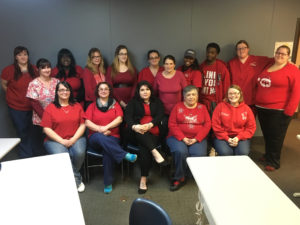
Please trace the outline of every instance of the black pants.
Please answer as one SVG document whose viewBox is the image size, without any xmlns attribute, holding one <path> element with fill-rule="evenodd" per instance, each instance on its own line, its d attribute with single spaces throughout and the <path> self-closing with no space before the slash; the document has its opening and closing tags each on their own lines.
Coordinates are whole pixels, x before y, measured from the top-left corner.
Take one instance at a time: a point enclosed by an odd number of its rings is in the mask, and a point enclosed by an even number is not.
<svg viewBox="0 0 300 225">
<path fill-rule="evenodd" d="M 265 142 L 265 153 L 266 165 L 270 165 L 277 169 L 280 168 L 280 159 L 281 151 L 288 127 L 292 117 L 285 115 L 282 111 L 270 109 L 265 109 L 257 107 L 258 117 L 264 138 Z"/>
<path fill-rule="evenodd" d="M 150 170 L 152 166 L 152 161 L 153 157 L 151 151 L 156 148 L 159 144 L 159 136 L 156 136 L 148 132 L 144 134 L 143 135 L 135 132 L 127 128 L 126 137 L 127 135 L 127 141 L 138 146 L 139 148 L 138 157 L 138 161 L 140 165 L 141 171 L 141 176 L 148 176 Z"/>
<path fill-rule="evenodd" d="M 47 155 L 47 153 L 44 147 L 44 140 L 46 135 L 43 132 L 43 127 L 42 127 L 38 125 L 33 125 L 32 132 L 32 137 L 31 135 L 32 141 L 32 146 L 33 156 L 40 156 Z"/>
</svg>

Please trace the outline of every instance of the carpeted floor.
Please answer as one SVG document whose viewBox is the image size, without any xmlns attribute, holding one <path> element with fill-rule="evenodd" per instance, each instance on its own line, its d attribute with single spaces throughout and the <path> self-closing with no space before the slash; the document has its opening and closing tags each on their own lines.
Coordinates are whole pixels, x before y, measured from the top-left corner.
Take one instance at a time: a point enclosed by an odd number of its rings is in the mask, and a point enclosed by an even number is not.
<svg viewBox="0 0 300 225">
<path fill-rule="evenodd" d="M 196 220 L 195 211 L 195 205 L 197 201 L 197 186 L 191 177 L 185 186 L 177 192 L 169 192 L 170 172 L 165 170 L 161 172 L 155 164 L 149 178 L 148 187 L 148 192 L 144 195 L 138 195 L 137 190 L 139 179 L 139 168 L 137 165 L 130 167 L 130 176 L 126 175 L 123 181 L 121 177 L 120 169 L 118 167 L 115 174 L 116 178 L 113 187 L 113 192 L 108 195 L 103 193 L 103 173 L 102 168 L 95 168 L 92 172 L 89 184 L 86 184 L 86 191 L 80 194 L 80 198 L 84 216 L 87 225 L 127 225 L 129 220 L 129 213 L 131 204 L 134 199 L 138 197 L 144 197 L 153 200 L 162 206 L 170 216 L 174 225 L 190 225 L 195 224 Z M 265 172 L 293 202 L 300 208 L 300 198 L 295 198 L 291 195 L 295 192 L 300 192 L 300 142 L 296 138 L 296 134 L 300 132 L 300 119 L 294 119 L 289 128 L 282 152 L 281 168 L 274 172 Z M 258 158 L 261 157 L 264 149 L 264 142 L 262 137 L 254 137 L 252 141 L 250 157 L 256 162 L 259 167 L 263 169 L 263 166 L 258 162 Z M 5 157 L 3 161 L 16 159 L 16 151 L 14 150 Z M 209 177 L 209 171 L 207 173 Z"/>
</svg>

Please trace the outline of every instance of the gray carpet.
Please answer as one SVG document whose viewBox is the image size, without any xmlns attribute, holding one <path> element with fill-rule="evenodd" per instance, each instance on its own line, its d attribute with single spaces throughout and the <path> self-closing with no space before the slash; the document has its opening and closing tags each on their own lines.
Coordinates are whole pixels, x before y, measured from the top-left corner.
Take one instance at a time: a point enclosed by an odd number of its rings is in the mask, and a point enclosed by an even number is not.
<svg viewBox="0 0 300 225">
<path fill-rule="evenodd" d="M 170 216 L 174 225 L 190 225 L 195 224 L 196 220 L 195 211 L 195 204 L 197 200 L 197 187 L 193 179 L 189 179 L 186 185 L 178 191 L 174 192 L 169 192 L 170 173 L 167 171 L 160 172 L 159 167 L 155 164 L 149 178 L 148 187 L 148 192 L 143 196 L 137 194 L 137 189 L 139 181 L 139 167 L 136 165 L 130 168 L 130 173 L 122 182 L 120 170 L 118 167 L 115 174 L 116 178 L 113 187 L 113 192 L 108 195 L 103 193 L 103 172 L 101 168 L 95 168 L 92 173 L 90 183 L 86 185 L 86 191 L 80 194 L 80 198 L 84 216 L 87 225 L 128 225 L 130 206 L 133 200 L 138 197 L 144 197 L 153 200 L 162 206 Z M 296 138 L 296 134 L 300 132 L 300 119 L 294 119 L 289 128 L 282 152 L 281 168 L 274 172 L 265 172 L 293 202 L 300 208 L 300 198 L 295 198 L 291 195 L 295 192 L 300 192 L 300 142 Z M 255 137 L 252 141 L 250 157 L 256 162 L 259 167 L 263 169 L 263 165 L 258 162 L 258 158 L 261 157 L 264 149 L 263 137 Z M 5 157 L 3 161 L 16 159 L 16 151 L 14 150 Z"/>
</svg>

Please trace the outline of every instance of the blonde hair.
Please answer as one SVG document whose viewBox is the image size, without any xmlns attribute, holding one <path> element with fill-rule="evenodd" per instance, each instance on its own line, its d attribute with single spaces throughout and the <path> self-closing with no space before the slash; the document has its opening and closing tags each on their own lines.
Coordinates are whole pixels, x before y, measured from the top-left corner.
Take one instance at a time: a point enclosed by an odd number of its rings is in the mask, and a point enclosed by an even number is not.
<svg viewBox="0 0 300 225">
<path fill-rule="evenodd" d="M 90 70 L 93 74 L 97 74 L 98 72 L 99 71 L 95 70 L 92 62 L 92 57 L 94 53 L 98 52 L 100 54 L 101 58 L 100 64 L 99 65 L 99 69 L 100 73 L 104 75 L 106 72 L 104 65 L 104 61 L 101 53 L 99 49 L 97 48 L 91 48 L 89 51 L 88 56 L 86 68 Z"/>
<path fill-rule="evenodd" d="M 240 103 L 244 101 L 243 94 L 242 90 L 241 90 L 240 86 L 236 85 L 234 85 L 234 84 L 230 86 L 227 90 L 225 100 L 226 102 L 230 103 L 230 102 L 228 98 L 228 93 L 229 89 L 232 89 L 230 88 L 238 90 L 240 94 L 240 97 L 238 102 Z"/>
<path fill-rule="evenodd" d="M 111 66 L 112 68 L 111 73 L 111 77 L 114 78 L 115 78 L 116 74 L 118 74 L 120 72 L 119 67 L 120 69 L 120 65 L 118 57 L 119 53 L 122 49 L 126 49 L 127 53 L 128 54 L 128 50 L 126 46 L 124 45 L 120 45 L 116 48 L 115 53 L 115 55 Z M 132 77 L 135 73 L 135 70 L 130 60 L 128 55 L 127 56 L 126 66 L 128 67 L 128 70 Z"/>
</svg>

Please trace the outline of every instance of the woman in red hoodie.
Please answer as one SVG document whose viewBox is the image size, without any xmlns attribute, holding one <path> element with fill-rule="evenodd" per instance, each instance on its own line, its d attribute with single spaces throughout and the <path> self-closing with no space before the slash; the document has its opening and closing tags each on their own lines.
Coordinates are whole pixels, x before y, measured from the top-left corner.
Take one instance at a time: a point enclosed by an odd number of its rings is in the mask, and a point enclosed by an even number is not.
<svg viewBox="0 0 300 225">
<path fill-rule="evenodd" d="M 251 109 L 243 101 L 243 95 L 240 87 L 236 85 L 231 85 L 228 90 L 226 95 L 225 101 L 218 104 L 214 111 L 212 119 L 212 126 L 214 133 L 216 137 L 214 141 L 214 146 L 219 155 L 248 155 L 250 151 L 250 139 L 253 136 L 256 129 L 256 124 L 254 116 Z"/>
</svg>

